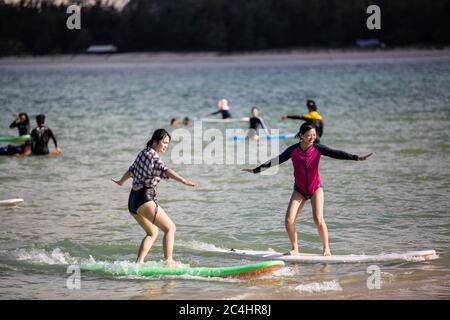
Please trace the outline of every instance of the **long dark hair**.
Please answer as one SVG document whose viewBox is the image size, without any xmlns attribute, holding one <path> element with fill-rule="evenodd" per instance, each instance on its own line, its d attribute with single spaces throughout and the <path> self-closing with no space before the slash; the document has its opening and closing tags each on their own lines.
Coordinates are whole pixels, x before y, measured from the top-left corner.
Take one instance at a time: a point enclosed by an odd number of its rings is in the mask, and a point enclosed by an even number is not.
<svg viewBox="0 0 450 320">
<path fill-rule="evenodd" d="M 164 139 L 167 135 L 169 138 L 169 142 L 171 139 L 171 137 L 169 133 L 164 129 L 159 129 L 155 130 L 151 138 L 147 143 L 147 147 L 149 148 L 153 147 L 152 146 L 155 141 L 160 141 Z"/>
<path fill-rule="evenodd" d="M 22 116 L 24 116 L 26 120 L 25 119 L 25 124 L 28 125 L 29 125 L 29 118 L 27 114 L 27 113 L 22 112 L 18 114 L 19 118 Z"/>
<path fill-rule="evenodd" d="M 311 124 L 304 122 L 300 127 L 299 131 L 296 135 L 295 138 L 299 139 L 301 138 L 300 135 L 302 135 L 306 133 L 308 131 L 312 129 L 316 130 L 316 127 Z"/>
</svg>

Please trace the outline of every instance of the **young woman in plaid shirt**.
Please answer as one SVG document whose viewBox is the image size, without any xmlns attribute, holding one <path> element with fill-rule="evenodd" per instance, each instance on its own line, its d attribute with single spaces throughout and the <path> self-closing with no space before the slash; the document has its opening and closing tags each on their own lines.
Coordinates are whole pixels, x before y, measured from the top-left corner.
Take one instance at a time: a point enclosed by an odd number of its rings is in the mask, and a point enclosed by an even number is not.
<svg viewBox="0 0 450 320">
<path fill-rule="evenodd" d="M 131 214 L 147 234 L 142 241 L 136 262 L 139 263 L 143 262 L 158 235 L 158 228 L 164 232 L 163 244 L 165 260 L 167 265 L 170 266 L 176 265 L 173 259 L 173 249 L 176 226 L 162 208 L 158 204 L 156 198 L 156 187 L 160 180 L 171 178 L 188 186 L 196 186 L 195 182 L 187 180 L 179 175 L 172 169 L 166 166 L 160 158 L 158 153 L 164 152 L 167 150 L 171 137 L 167 131 L 163 129 L 159 129 L 154 132 L 152 137 L 148 142 L 146 148 L 139 153 L 135 161 L 119 180 L 111 179 L 120 186 L 131 177 L 133 178 L 133 186 L 130 193 L 128 207 Z"/>
</svg>

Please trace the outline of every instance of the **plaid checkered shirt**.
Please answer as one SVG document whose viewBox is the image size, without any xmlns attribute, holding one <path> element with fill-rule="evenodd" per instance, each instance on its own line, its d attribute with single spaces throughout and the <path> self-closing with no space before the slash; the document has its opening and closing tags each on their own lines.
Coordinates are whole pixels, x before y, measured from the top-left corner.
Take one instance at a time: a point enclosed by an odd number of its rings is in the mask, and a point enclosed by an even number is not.
<svg viewBox="0 0 450 320">
<path fill-rule="evenodd" d="M 133 179 L 133 189 L 137 190 L 144 186 L 148 188 L 156 189 L 157 185 L 161 179 L 167 179 L 169 178 L 166 173 L 166 170 L 169 169 L 160 158 L 156 151 L 151 148 L 147 147 L 139 153 L 134 162 L 129 168 L 130 175 Z"/>
</svg>

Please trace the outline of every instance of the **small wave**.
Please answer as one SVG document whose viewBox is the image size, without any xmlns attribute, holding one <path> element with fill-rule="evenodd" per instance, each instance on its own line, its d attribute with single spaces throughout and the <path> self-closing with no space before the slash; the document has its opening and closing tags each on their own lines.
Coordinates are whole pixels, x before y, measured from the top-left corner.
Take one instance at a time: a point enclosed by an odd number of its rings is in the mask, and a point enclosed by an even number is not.
<svg viewBox="0 0 450 320">
<path fill-rule="evenodd" d="M 191 241 L 186 241 L 182 243 L 178 244 L 178 246 L 181 246 L 199 251 L 203 251 L 222 252 L 227 252 L 230 250 L 219 247 L 218 247 L 213 244 L 206 243 L 195 240 Z"/>
<path fill-rule="evenodd" d="M 314 282 L 316 283 L 303 284 L 299 285 L 294 288 L 295 291 L 313 293 L 321 292 L 334 291 L 343 291 L 343 290 L 339 283 L 335 280 L 331 281 L 325 281 L 320 283 Z"/>
<path fill-rule="evenodd" d="M 9 259 L 20 261 L 25 261 L 37 264 L 55 265 L 59 265 L 76 264 L 78 261 L 78 259 L 70 256 L 70 254 L 65 252 L 58 248 L 54 249 L 50 252 L 43 249 L 26 249 L 20 248 L 12 251 L 6 252 Z"/>
</svg>

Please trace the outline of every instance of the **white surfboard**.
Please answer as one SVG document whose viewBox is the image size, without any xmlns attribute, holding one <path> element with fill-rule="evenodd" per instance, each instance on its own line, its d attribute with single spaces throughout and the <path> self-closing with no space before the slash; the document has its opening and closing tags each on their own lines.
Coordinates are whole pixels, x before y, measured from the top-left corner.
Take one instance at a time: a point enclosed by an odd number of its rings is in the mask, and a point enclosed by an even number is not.
<svg viewBox="0 0 450 320">
<path fill-rule="evenodd" d="M 201 121 L 206 122 L 226 123 L 233 122 L 247 122 L 251 119 L 248 117 L 244 117 L 240 118 L 229 118 L 225 119 L 215 118 L 202 118 Z"/>
<path fill-rule="evenodd" d="M 324 256 L 320 254 L 315 254 L 301 253 L 295 256 L 287 256 L 275 251 L 257 251 L 249 250 L 229 249 L 228 253 L 249 257 L 261 259 L 276 260 L 282 260 L 287 262 L 318 263 L 357 263 L 403 261 L 420 261 L 437 259 L 438 257 L 435 250 L 413 251 L 402 253 L 392 253 L 373 255 L 340 255 Z"/>
<path fill-rule="evenodd" d="M 281 134 L 265 135 L 261 135 L 259 136 L 259 140 L 263 140 L 282 139 L 291 139 L 295 137 L 296 133 L 290 133 L 288 134 Z M 250 139 L 249 138 L 247 135 L 235 135 L 237 136 L 233 136 L 232 139 L 238 141 Z"/>
<path fill-rule="evenodd" d="M 0 202 L 0 206 L 14 206 L 19 204 L 25 201 L 21 198 L 15 198 L 13 199 L 1 200 Z"/>
</svg>

